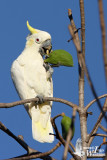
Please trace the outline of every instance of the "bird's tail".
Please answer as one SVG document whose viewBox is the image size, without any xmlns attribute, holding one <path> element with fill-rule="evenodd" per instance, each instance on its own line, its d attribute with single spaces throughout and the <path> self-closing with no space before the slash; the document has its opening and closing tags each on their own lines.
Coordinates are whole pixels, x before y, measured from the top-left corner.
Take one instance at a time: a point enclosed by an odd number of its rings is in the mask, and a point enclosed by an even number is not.
<svg viewBox="0 0 107 160">
<path fill-rule="evenodd" d="M 46 104 L 40 104 L 42 105 L 37 105 L 32 107 L 31 110 L 32 126 L 32 130 L 33 138 L 38 141 L 42 143 L 46 142 L 48 143 L 52 143 L 54 140 L 54 136 L 49 134 L 52 133 L 53 135 L 53 130 L 50 118 L 51 116 L 51 106 Z"/>
</svg>

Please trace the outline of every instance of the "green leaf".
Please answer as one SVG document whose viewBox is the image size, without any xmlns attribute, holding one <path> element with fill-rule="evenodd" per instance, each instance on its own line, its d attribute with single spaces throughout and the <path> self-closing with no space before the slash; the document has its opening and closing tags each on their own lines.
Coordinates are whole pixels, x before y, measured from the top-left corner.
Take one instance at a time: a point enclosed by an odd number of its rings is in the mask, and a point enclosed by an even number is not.
<svg viewBox="0 0 107 160">
<path fill-rule="evenodd" d="M 51 52 L 49 56 L 49 58 L 45 59 L 44 62 L 48 62 L 48 63 L 57 65 L 66 66 L 73 67 L 73 59 L 71 55 L 71 54 L 64 50 L 55 50 Z"/>
<path fill-rule="evenodd" d="M 67 135 L 69 130 L 71 126 L 72 121 L 71 118 L 64 115 L 61 121 L 62 133 L 63 138 L 66 140 Z M 74 124 L 72 130 L 72 135 L 71 139 L 72 139 L 74 135 L 75 129 Z"/>
</svg>

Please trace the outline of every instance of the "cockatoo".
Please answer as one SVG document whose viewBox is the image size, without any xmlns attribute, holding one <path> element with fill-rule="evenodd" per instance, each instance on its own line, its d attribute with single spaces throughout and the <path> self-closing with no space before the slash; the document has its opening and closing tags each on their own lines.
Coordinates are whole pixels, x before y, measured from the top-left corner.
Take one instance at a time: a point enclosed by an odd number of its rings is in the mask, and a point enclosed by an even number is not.
<svg viewBox="0 0 107 160">
<path fill-rule="evenodd" d="M 27 22 L 27 26 L 30 31 L 31 34 L 27 36 L 27 41 L 25 47 L 23 51 L 13 63 L 11 69 L 11 76 L 16 89 L 18 93 L 20 98 L 23 99 L 35 98 L 36 96 L 49 97 L 53 97 L 53 91 L 52 72 L 52 68 L 48 66 L 48 70 L 44 65 L 43 55 L 48 51 L 49 52 L 50 52 L 52 47 L 51 40 L 51 36 L 48 32 L 38 30 L 34 28 L 29 25 L 28 20 Z M 51 144 L 54 140 L 54 136 L 49 134 L 49 132 L 53 134 L 53 130 L 51 122 L 51 114 L 52 102 L 47 101 L 41 104 L 32 102 L 33 103 L 28 103 L 24 105 L 29 115 L 32 120 L 32 134 L 34 139 L 42 143 L 46 142 Z"/>
</svg>

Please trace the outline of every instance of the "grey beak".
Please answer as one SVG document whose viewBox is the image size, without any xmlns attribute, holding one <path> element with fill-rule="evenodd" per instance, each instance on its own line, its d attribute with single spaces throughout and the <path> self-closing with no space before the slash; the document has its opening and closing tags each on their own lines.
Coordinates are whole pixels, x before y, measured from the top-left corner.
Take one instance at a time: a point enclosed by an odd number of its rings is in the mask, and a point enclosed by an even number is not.
<svg viewBox="0 0 107 160">
<path fill-rule="evenodd" d="M 52 44 L 50 39 L 47 40 L 43 43 L 42 48 L 43 48 L 50 51 L 52 48 Z"/>
<path fill-rule="evenodd" d="M 41 55 L 42 56 L 47 54 L 47 49 L 50 54 L 52 48 L 52 44 L 50 39 L 49 39 L 44 42 L 43 43 L 40 49 L 39 50 L 39 51 Z"/>
</svg>

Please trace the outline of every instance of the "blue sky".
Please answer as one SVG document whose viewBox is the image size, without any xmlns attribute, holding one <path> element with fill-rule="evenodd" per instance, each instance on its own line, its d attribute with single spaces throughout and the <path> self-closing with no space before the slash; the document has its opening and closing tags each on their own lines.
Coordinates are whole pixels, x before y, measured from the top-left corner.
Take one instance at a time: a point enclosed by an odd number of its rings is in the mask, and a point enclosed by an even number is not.
<svg viewBox="0 0 107 160">
<path fill-rule="evenodd" d="M 0 45 L 0 98 L 0 102 L 12 102 L 20 99 L 19 98 L 14 87 L 11 79 L 10 70 L 12 62 L 16 59 L 23 50 L 25 46 L 26 38 L 29 32 L 26 26 L 27 19 L 31 25 L 36 28 L 42 30 L 49 32 L 52 36 L 52 40 L 53 50 L 58 49 L 63 49 L 67 51 L 72 54 L 74 62 L 74 67 L 71 68 L 67 67 L 63 67 L 55 68 L 53 76 L 54 90 L 54 97 L 66 99 L 74 103 L 78 104 L 78 67 L 77 56 L 75 48 L 72 41 L 69 43 L 66 41 L 71 38 L 68 29 L 69 20 L 67 13 L 68 8 L 72 9 L 74 20 L 78 29 L 80 26 L 80 18 L 79 1 L 67 0 L 68 1 L 54 0 L 41 0 L 37 1 L 33 0 L 20 0 L 16 1 L 12 0 L 4 0 L 0 2 Z M 86 63 L 88 68 L 98 96 L 102 95 L 106 93 L 106 88 L 104 74 L 103 61 L 102 56 L 101 35 L 99 19 L 98 10 L 98 6 L 97 1 L 90 0 L 85 1 L 86 39 Z M 0 109 L 0 121 L 6 125 L 15 135 L 23 135 L 24 139 L 28 144 L 31 147 L 42 152 L 47 151 L 53 147 L 57 143 L 57 139 L 53 144 L 42 144 L 37 142 L 32 138 L 31 125 L 31 121 L 25 110 L 23 106 L 19 106 L 9 109 Z M 9 158 L 20 155 L 25 153 L 24 149 L 17 144 L 14 140 L 1 131 L 0 132 L 0 159 L 4 159 Z M 53 103 L 52 113 L 52 117 L 60 113 L 65 112 L 66 116 L 71 116 L 72 110 L 70 107 L 63 104 L 57 103 Z M 89 116 L 88 121 L 88 132 L 90 132 L 96 121 L 96 119 L 99 115 L 99 110 L 95 102 L 89 110 L 93 112 L 93 116 Z M 87 81 L 85 77 L 85 105 L 94 99 Z M 72 142 L 75 146 L 76 141 L 80 136 L 80 127 L 79 118 L 77 114 L 75 125 L 75 135 Z M 64 148 L 62 147 L 53 154 L 52 155 L 54 158 L 61 159 Z M 92 146 L 100 145 L 102 142 L 102 138 L 96 138 Z M 107 1 L 103 0 L 104 4 L 106 25 L 107 27 L 107 11 L 106 13 Z M 57 118 L 57 123 L 59 131 L 61 132 L 61 128 L 60 124 L 61 118 Z M 106 126 L 105 122 L 101 121 L 103 125 Z M 104 99 L 101 101 L 103 106 Z M 101 130 L 98 131 L 101 133 Z"/>
</svg>

